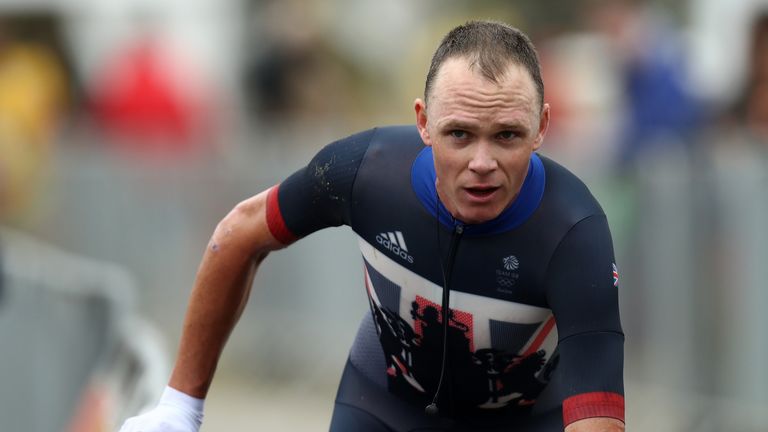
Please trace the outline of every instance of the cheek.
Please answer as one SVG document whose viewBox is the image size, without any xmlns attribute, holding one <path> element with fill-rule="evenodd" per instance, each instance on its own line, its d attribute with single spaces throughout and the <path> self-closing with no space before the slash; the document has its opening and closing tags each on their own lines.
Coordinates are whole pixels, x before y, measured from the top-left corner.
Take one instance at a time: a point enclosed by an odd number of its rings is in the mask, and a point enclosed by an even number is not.
<svg viewBox="0 0 768 432">
<path fill-rule="evenodd" d="M 506 174 L 510 181 L 517 185 L 521 184 L 524 180 L 527 174 L 531 156 L 531 152 L 526 151 L 513 155 L 516 157 L 508 158 L 504 163 Z"/>
<path fill-rule="evenodd" d="M 434 161 L 437 174 L 441 181 L 452 181 L 452 179 L 459 175 L 462 170 L 463 165 L 461 155 L 456 152 L 445 152 L 434 150 Z"/>
</svg>

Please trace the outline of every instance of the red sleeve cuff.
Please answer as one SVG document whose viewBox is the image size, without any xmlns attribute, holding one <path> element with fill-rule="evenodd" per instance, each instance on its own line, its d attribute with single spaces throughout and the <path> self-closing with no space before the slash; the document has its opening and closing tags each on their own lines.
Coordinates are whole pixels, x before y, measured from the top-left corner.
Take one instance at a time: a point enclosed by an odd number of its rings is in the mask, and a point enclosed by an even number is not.
<svg viewBox="0 0 768 432">
<path fill-rule="evenodd" d="M 267 224 L 269 229 L 274 238 L 278 240 L 281 244 L 287 245 L 296 241 L 299 238 L 289 230 L 286 225 L 279 206 L 278 195 L 279 185 L 275 185 L 268 191 L 266 212 Z"/>
<path fill-rule="evenodd" d="M 599 417 L 605 417 L 614 418 L 624 422 L 624 414 L 625 410 L 624 397 L 620 394 L 609 392 L 593 392 L 576 395 L 568 398 L 563 402 L 563 419 L 566 426 L 576 421 L 588 418 Z"/>
</svg>

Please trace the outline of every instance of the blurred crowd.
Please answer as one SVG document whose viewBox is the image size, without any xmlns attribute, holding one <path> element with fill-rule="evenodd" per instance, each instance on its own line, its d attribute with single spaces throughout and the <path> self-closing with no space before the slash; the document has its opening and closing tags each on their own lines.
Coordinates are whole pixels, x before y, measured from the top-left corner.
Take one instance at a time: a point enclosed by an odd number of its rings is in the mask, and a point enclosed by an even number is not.
<svg viewBox="0 0 768 432">
<path fill-rule="evenodd" d="M 237 201 L 280 181 L 330 140 L 379 124 L 413 123 L 412 100 L 421 95 L 431 52 L 446 29 L 469 19 L 497 19 L 518 26 L 532 37 L 540 55 L 552 121 L 542 152 L 565 164 L 585 180 L 604 205 L 611 223 L 626 292 L 622 298 L 630 382 L 653 378 L 705 398 L 743 398 L 768 404 L 768 375 L 762 365 L 768 357 L 768 344 L 757 329 L 768 325 L 758 306 L 768 304 L 768 295 L 762 293 L 768 255 L 768 133 L 768 1 L 664 0 L 468 1 L 243 0 L 222 5 L 212 0 L 187 1 L 184 8 L 171 1 L 71 2 L 0 0 L 0 224 L 24 230 L 72 251 L 117 262 L 135 276 L 140 311 L 153 319 L 174 347 L 187 294 L 205 239 L 219 218 Z M 257 367 L 283 380 L 302 365 L 302 356 L 261 330 L 236 337 L 228 355 L 250 373 Z M 282 290 L 258 298 L 269 306 L 258 318 L 244 317 L 245 326 L 285 320 L 314 306 L 297 304 Z M 297 328 L 309 348 L 339 341 Z M 346 330 L 358 312 L 327 318 L 330 328 Z M 278 284 L 313 285 L 303 279 L 285 280 L 269 274 L 264 279 Z M 717 430 L 728 418 L 719 415 L 700 430 Z M 0 276 L 0 319 L 4 313 L 7 285 Z M 696 426 L 685 417 L 674 430 L 692 430 Z M 315 260 L 307 249 L 288 259 Z M 361 298 L 343 306 L 351 310 L 364 303 Z M 0 275 L 5 254 L 0 236 Z M 269 343 L 268 353 L 252 347 Z"/>
<path fill-rule="evenodd" d="M 510 21 L 530 33 L 538 46 L 555 119 L 545 150 L 588 172 L 617 172 L 629 166 L 641 155 L 658 147 L 697 146 L 706 128 L 740 128 L 757 141 L 767 140 L 768 3 L 761 12 L 758 0 L 737 2 L 749 14 L 749 25 L 721 30 L 734 42 L 719 53 L 720 62 L 744 59 L 742 68 L 711 68 L 718 79 L 697 79 L 696 42 L 722 29 L 712 28 L 693 10 L 708 9 L 717 14 L 716 2 L 703 0 L 684 3 L 634 0 L 586 0 L 558 6 L 558 13 L 529 1 L 512 7 L 496 0 L 477 5 L 455 1 L 445 8 L 429 2 L 416 6 L 401 2 L 371 8 L 364 2 L 243 1 L 212 18 L 219 24 L 206 23 L 207 1 L 199 0 L 184 19 L 170 19 L 176 13 L 171 2 L 152 7 L 145 2 L 122 2 L 122 6 L 94 7 L 89 13 L 60 7 L 0 7 L 0 128 L 3 164 L 0 200 L 5 218 L 23 219 L 19 212 L 28 210 L 55 147 L 98 146 L 133 156 L 187 161 L 220 152 L 236 154 L 245 146 L 265 145 L 259 134 L 287 136 L 282 145 L 320 146 L 297 137 L 314 129 L 346 133 L 378 123 L 411 122 L 410 100 L 420 94 L 423 73 L 436 38 L 452 23 L 472 18 L 490 17 Z M 225 46 L 204 48 L 196 41 L 218 31 L 226 31 Z M 205 25 L 192 29 L 201 20 Z"/>
</svg>

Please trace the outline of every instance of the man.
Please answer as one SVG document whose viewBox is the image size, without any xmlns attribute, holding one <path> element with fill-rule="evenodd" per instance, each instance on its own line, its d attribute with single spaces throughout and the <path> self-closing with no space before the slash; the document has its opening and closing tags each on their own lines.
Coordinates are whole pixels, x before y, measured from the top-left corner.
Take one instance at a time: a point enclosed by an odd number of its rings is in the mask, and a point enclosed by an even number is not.
<svg viewBox="0 0 768 432">
<path fill-rule="evenodd" d="M 361 325 L 338 391 L 331 431 L 451 430 L 580 431 L 623 431 L 623 337 L 618 316 L 617 275 L 605 214 L 583 184 L 561 166 L 534 153 L 542 143 L 550 119 L 536 53 L 528 38 L 516 29 L 494 22 L 471 22 L 452 30 L 437 49 L 427 76 L 424 99 L 415 100 L 416 127 L 377 128 L 337 141 L 322 149 L 309 164 L 278 185 L 237 205 L 218 225 L 203 258 L 191 297 L 177 361 L 168 386 L 157 409 L 127 422 L 124 431 L 195 431 L 200 426 L 203 404 L 219 355 L 245 304 L 254 273 L 267 254 L 320 229 L 346 223 L 358 234 L 365 267 L 365 283 L 372 314 Z"/>
</svg>

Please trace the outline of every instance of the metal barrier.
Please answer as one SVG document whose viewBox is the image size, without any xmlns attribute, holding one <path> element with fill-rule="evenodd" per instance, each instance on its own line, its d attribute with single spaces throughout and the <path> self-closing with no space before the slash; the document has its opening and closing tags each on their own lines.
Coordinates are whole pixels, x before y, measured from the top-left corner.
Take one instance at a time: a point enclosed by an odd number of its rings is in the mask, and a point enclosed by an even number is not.
<svg viewBox="0 0 768 432">
<path fill-rule="evenodd" d="M 57 431 L 85 432 L 111 429 L 127 415 L 132 415 L 142 407 L 153 404 L 167 379 L 168 360 L 157 335 L 150 326 L 133 312 L 131 296 L 134 290 L 130 277 L 117 266 L 69 254 L 9 229 L 0 229 L 0 244 L 2 248 L 2 276 L 4 291 L 0 313 L 0 383 L 0 428 L 4 431 L 46 432 Z"/>
<path fill-rule="evenodd" d="M 761 431 L 768 427 L 768 416 L 763 409 L 768 403 L 768 375 L 765 365 L 768 354 L 768 338 L 763 334 L 768 325 L 768 289 L 768 147 L 751 142 L 742 135 L 721 136 L 712 142 L 703 142 L 686 151 L 669 149 L 638 161 L 632 176 L 634 203 L 629 235 L 618 251 L 624 269 L 622 289 L 622 316 L 627 337 L 626 358 L 628 402 L 635 397 L 648 403 L 638 407 L 636 420 L 648 424 L 649 412 L 666 412 L 653 425 L 654 430 L 726 430 Z"/>
</svg>

